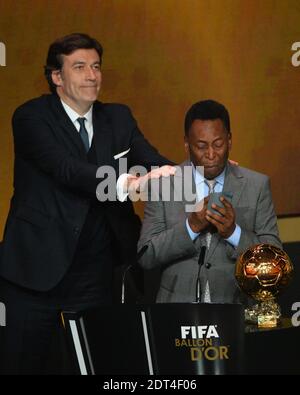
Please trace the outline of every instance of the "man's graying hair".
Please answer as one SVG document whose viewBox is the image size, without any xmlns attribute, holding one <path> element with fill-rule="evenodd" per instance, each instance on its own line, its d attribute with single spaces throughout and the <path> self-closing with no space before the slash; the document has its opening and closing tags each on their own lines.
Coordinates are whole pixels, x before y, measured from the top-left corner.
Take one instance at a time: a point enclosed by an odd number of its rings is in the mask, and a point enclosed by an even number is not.
<svg viewBox="0 0 300 395">
<path fill-rule="evenodd" d="M 44 73 L 48 82 L 50 89 L 52 93 L 56 93 L 56 86 L 53 82 L 52 77 L 52 72 L 56 70 L 61 70 L 63 63 L 63 55 L 69 55 L 75 51 L 79 49 L 95 49 L 99 56 L 101 65 L 102 59 L 103 49 L 100 43 L 95 39 L 86 34 L 80 33 L 72 33 L 72 34 L 56 39 L 50 46 L 48 52 L 46 63 L 44 67 Z"/>
</svg>

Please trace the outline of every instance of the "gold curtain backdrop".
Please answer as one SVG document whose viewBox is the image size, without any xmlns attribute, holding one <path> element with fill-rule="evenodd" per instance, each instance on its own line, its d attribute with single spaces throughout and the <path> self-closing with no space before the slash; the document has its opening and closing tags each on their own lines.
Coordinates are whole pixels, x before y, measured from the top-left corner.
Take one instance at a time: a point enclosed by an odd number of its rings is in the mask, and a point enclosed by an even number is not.
<svg viewBox="0 0 300 395">
<path fill-rule="evenodd" d="M 43 75 L 43 68 L 49 44 L 57 37 L 73 32 L 85 32 L 97 38 L 104 45 L 103 84 L 100 100 L 108 102 L 121 102 L 130 106 L 144 134 L 162 153 L 177 163 L 185 158 L 183 146 L 183 118 L 190 105 L 201 99 L 212 98 L 225 104 L 231 115 L 233 146 L 231 157 L 242 165 L 270 175 L 277 215 L 300 214 L 300 168 L 299 163 L 300 141 L 300 68 L 292 65 L 292 44 L 300 41 L 300 0 L 92 0 L 17 0 L 0 0 L 0 42 L 4 43 L 6 50 L 6 66 L 0 66 L 0 116 L 1 122 L 0 145 L 0 227 L 2 232 L 12 191 L 13 157 L 11 117 L 15 108 L 25 101 L 48 91 Z"/>
</svg>

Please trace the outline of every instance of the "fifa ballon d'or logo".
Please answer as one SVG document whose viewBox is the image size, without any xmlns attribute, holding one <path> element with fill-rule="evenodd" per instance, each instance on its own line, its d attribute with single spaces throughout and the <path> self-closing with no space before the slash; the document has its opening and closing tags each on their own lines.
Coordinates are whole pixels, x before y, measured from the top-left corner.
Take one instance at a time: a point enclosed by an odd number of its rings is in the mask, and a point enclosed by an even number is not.
<svg viewBox="0 0 300 395">
<path fill-rule="evenodd" d="M 283 291 L 289 284 L 292 278 L 293 272 L 293 266 L 287 254 L 279 248 L 269 244 L 258 244 L 247 249 L 238 259 L 236 263 L 235 276 L 239 286 L 244 293 L 256 300 L 258 304 L 245 310 L 245 317 L 247 322 L 255 323 L 260 327 L 276 327 L 281 317 L 280 307 L 275 301 L 275 297 Z"/>
</svg>

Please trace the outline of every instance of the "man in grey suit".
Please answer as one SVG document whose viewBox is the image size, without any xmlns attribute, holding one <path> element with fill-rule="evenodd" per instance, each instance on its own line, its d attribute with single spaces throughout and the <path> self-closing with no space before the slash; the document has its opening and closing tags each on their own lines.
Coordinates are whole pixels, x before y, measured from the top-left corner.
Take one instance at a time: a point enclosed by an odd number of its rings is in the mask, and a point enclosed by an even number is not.
<svg viewBox="0 0 300 395">
<path fill-rule="evenodd" d="M 212 100 L 205 100 L 194 104 L 187 113 L 185 119 L 185 149 L 189 156 L 189 160 L 180 165 L 174 176 L 170 180 L 170 196 L 172 197 L 177 185 L 186 185 L 184 169 L 187 165 L 191 171 L 191 182 L 196 193 L 194 203 L 200 202 L 192 213 L 187 210 L 189 206 L 184 197 L 180 202 L 173 198 L 166 201 L 160 192 L 159 199 L 146 203 L 143 225 L 138 247 L 141 257 L 139 261 L 141 266 L 146 269 L 160 267 L 162 272 L 160 288 L 157 297 L 157 302 L 196 302 L 197 278 L 200 285 L 200 298 L 198 288 L 198 301 L 222 303 L 242 303 L 247 306 L 250 302 L 237 286 L 234 275 L 236 260 L 240 254 L 252 245 L 260 243 L 269 243 L 282 248 L 278 234 L 277 221 L 273 206 L 268 176 L 232 164 L 228 159 L 232 143 L 229 113 L 223 105 Z M 208 195 L 212 192 L 222 192 L 220 199 L 208 209 Z M 204 174 L 200 172 L 200 165 L 204 170 Z M 205 256 L 199 257 L 205 251 Z"/>
</svg>

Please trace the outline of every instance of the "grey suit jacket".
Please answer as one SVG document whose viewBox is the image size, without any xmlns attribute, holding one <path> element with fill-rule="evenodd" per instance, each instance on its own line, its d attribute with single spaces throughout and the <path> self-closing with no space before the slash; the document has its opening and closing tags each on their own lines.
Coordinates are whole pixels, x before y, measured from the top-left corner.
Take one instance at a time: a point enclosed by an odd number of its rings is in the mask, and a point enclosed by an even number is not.
<svg viewBox="0 0 300 395">
<path fill-rule="evenodd" d="M 241 167 L 228 164 L 226 170 L 223 192 L 233 193 L 232 203 L 236 214 L 236 222 L 241 228 L 241 236 L 237 249 L 220 237 L 218 233 L 213 234 L 209 250 L 206 253 L 205 262 L 200 271 L 200 279 L 203 301 L 204 287 L 208 279 L 209 283 L 212 302 L 221 303 L 242 303 L 247 306 L 250 301 L 240 290 L 235 280 L 234 274 L 236 261 L 240 254 L 252 245 L 260 243 L 269 243 L 282 248 L 278 234 L 277 219 L 274 210 L 270 189 L 269 178 L 265 175 Z M 150 201 L 146 203 L 142 229 L 138 247 L 139 252 L 144 247 L 146 251 L 140 259 L 140 264 L 143 268 L 148 269 L 160 266 L 162 271 L 161 283 L 157 297 L 157 302 L 194 302 L 196 295 L 196 283 L 199 269 L 198 260 L 201 246 L 205 238 L 205 234 L 201 234 L 196 240 L 192 241 L 186 228 L 186 219 L 189 214 L 186 210 L 188 203 L 183 195 L 182 201 L 162 201 L 161 197 L 156 201 Z M 170 179 L 171 197 L 174 191 L 174 186 L 178 185 L 178 176 L 184 181 L 184 176 L 179 173 Z M 188 161 L 179 166 L 181 170 L 186 166 L 190 165 Z M 195 188 L 194 181 L 192 176 L 193 187 Z"/>
</svg>

